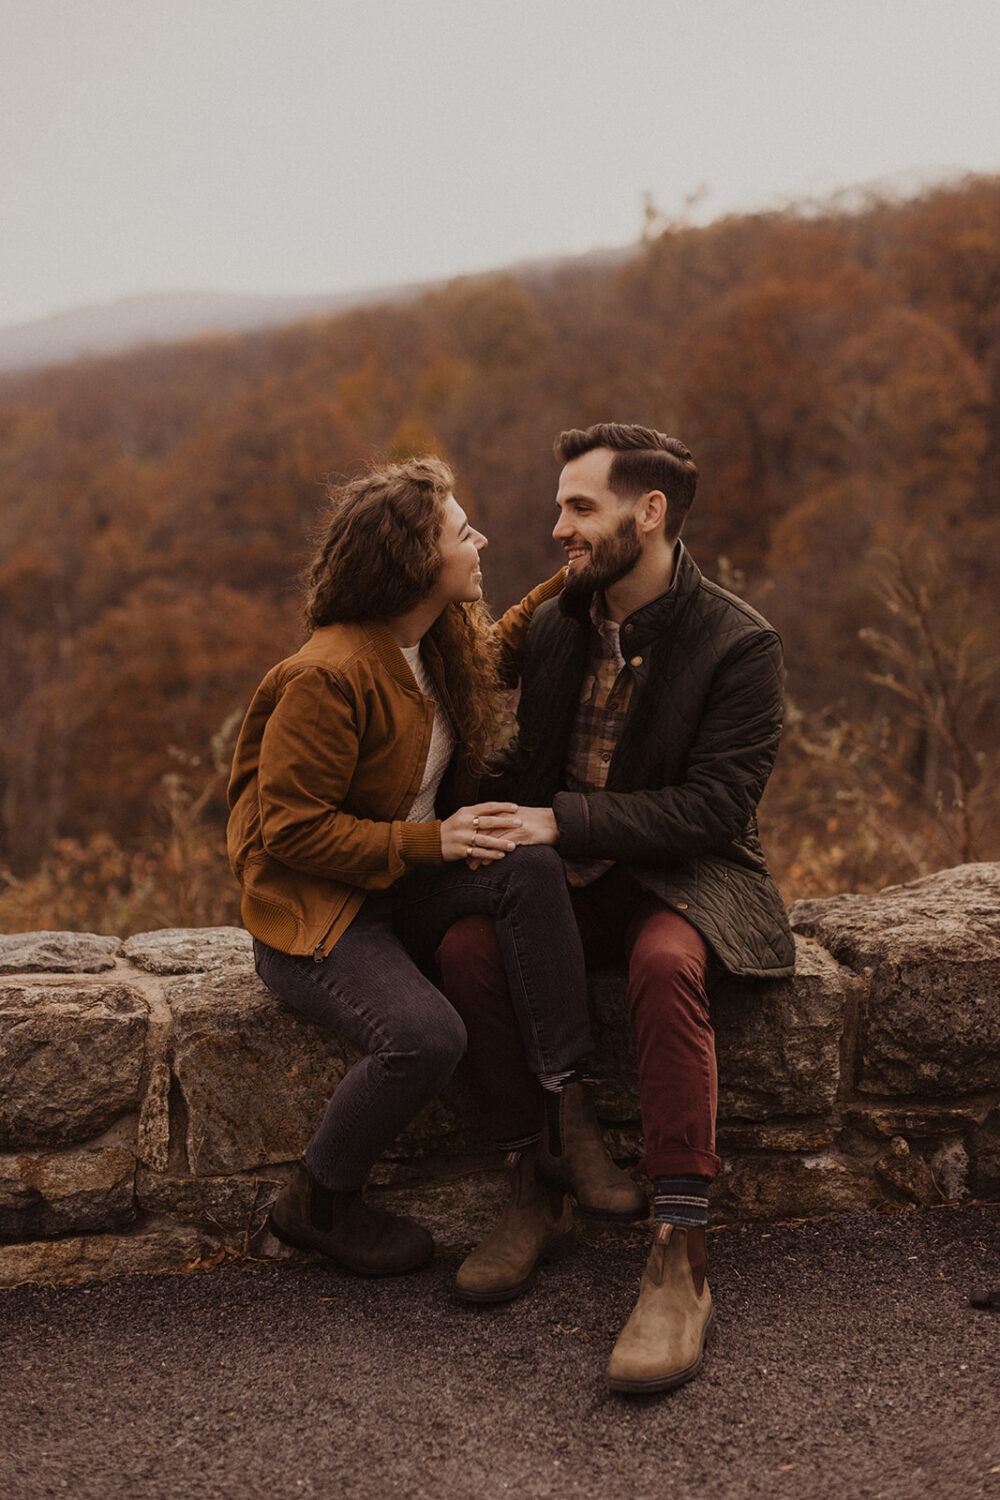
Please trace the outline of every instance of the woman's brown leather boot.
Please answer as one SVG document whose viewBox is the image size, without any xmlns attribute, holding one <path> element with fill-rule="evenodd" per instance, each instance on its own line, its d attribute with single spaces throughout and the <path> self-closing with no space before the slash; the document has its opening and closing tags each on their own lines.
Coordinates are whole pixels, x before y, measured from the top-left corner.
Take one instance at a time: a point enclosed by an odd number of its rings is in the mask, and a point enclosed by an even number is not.
<svg viewBox="0 0 1000 1500">
<path fill-rule="evenodd" d="M 323 1187 L 300 1162 L 270 1208 L 266 1227 L 276 1238 L 299 1249 L 321 1253 L 357 1275 L 386 1276 L 409 1273 L 429 1264 L 435 1247 L 429 1232 L 411 1220 L 368 1206 L 361 1191 L 341 1192 Z"/>
</svg>

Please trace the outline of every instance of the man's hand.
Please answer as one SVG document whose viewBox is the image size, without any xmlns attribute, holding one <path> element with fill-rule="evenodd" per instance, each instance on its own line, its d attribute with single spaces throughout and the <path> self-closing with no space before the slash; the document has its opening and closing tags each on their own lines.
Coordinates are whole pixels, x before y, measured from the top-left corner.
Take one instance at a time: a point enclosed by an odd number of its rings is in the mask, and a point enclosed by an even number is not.
<svg viewBox="0 0 1000 1500">
<path fill-rule="evenodd" d="M 507 836 L 519 845 L 557 845 L 559 840 L 559 831 L 552 808 L 518 806 L 517 811 L 521 826 L 509 830 Z"/>
</svg>

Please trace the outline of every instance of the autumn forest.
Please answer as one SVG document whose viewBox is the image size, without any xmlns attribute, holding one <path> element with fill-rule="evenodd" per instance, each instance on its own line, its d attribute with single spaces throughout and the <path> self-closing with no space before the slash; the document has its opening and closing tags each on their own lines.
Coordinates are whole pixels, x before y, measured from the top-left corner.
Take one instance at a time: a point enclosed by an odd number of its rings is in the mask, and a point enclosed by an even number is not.
<svg viewBox="0 0 1000 1500">
<path fill-rule="evenodd" d="M 489 603 L 498 612 L 556 567 L 553 435 L 605 419 L 643 422 L 682 437 L 696 455 L 702 482 L 684 537 L 703 571 L 755 603 L 784 636 L 789 714 L 781 755 L 762 809 L 762 835 L 785 897 L 876 888 L 966 860 L 1000 859 L 1000 178 L 978 176 L 904 200 L 841 201 L 696 226 L 650 218 L 645 236 L 628 256 L 588 257 L 459 281 L 410 297 L 251 335 L 212 337 L 0 379 L 0 621 L 4 665 L 0 750 L 0 927 L 129 931 L 237 921 L 235 891 L 224 860 L 224 784 L 234 733 L 258 677 L 302 640 L 297 582 L 329 477 L 354 472 L 375 456 L 438 451 L 456 468 L 459 498 L 491 543 L 485 561 Z"/>
</svg>

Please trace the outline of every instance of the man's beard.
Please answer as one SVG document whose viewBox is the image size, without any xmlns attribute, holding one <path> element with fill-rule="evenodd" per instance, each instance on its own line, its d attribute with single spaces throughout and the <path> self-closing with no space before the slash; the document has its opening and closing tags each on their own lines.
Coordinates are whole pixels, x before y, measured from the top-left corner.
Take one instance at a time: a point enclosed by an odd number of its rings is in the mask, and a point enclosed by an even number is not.
<svg viewBox="0 0 1000 1500">
<path fill-rule="evenodd" d="M 564 594 L 569 602 L 581 602 L 589 599 L 592 594 L 605 591 L 632 570 L 639 558 L 642 550 L 639 532 L 634 516 L 628 515 L 620 523 L 612 535 L 594 543 L 587 561 L 572 568 L 564 585 Z"/>
</svg>

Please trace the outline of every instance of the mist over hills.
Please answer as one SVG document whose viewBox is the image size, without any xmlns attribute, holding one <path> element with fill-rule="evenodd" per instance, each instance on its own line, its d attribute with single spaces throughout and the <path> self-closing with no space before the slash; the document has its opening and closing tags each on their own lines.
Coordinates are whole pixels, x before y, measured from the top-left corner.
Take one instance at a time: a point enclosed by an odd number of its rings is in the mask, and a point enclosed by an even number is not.
<svg viewBox="0 0 1000 1500">
<path fill-rule="evenodd" d="M 390 300 L 416 294 L 416 287 L 370 288 L 349 293 L 305 296 L 279 296 L 201 292 L 136 295 L 101 304 L 89 305 L 37 320 L 0 328 L 0 371 L 26 370 L 89 356 L 123 353 L 148 344 L 169 343 L 208 333 L 236 334 L 280 325 L 315 315 L 333 315 L 365 302 Z"/>
<path fill-rule="evenodd" d="M 436 281 L 368 287 L 347 292 L 298 295 L 240 294 L 203 291 L 139 294 L 104 303 L 87 305 L 40 319 L 0 327 L 0 373 L 25 371 L 93 356 L 121 354 L 149 345 L 171 343 L 209 334 L 237 334 L 279 327 L 315 316 L 332 316 L 366 304 L 404 302 L 454 277 Z M 635 253 L 635 246 L 587 251 L 579 255 L 533 259 L 503 269 L 524 278 L 544 277 L 564 266 L 585 264 L 611 267 Z M 499 274 L 492 270 L 460 278 L 475 281 Z"/>
</svg>

